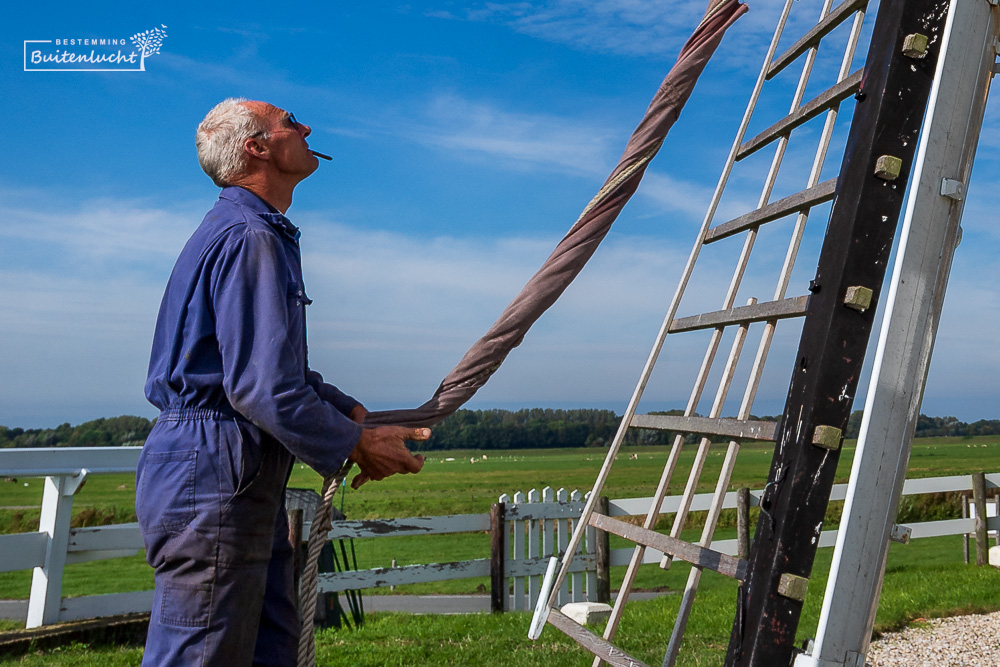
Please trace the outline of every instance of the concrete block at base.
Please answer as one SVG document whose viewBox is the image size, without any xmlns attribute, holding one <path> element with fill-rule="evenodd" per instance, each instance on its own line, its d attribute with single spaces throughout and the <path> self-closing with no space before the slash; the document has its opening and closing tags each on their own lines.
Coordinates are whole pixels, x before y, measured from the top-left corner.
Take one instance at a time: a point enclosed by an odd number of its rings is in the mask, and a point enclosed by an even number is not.
<svg viewBox="0 0 1000 667">
<path fill-rule="evenodd" d="M 990 565 L 1000 568 L 1000 546 L 994 546 L 989 549 L 988 556 Z"/>
<path fill-rule="evenodd" d="M 612 609 L 608 604 L 592 602 L 577 602 L 575 603 L 568 603 L 561 608 L 561 612 L 571 619 L 581 625 L 586 625 L 600 621 L 607 620 L 610 616 Z"/>
</svg>

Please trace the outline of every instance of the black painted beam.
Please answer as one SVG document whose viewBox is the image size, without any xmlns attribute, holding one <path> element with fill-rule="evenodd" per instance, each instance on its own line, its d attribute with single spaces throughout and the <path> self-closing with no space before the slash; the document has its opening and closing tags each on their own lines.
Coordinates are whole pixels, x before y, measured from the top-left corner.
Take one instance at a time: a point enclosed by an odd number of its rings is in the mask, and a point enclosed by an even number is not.
<svg viewBox="0 0 1000 667">
<path fill-rule="evenodd" d="M 780 667 L 791 664 L 796 630 L 840 453 L 841 433 L 846 429 L 868 342 L 932 81 L 949 1 L 945 0 L 881 0 L 833 206 L 807 310 L 784 413 L 776 434 L 775 454 L 762 501 L 747 577 L 739 591 L 738 610 L 725 663 L 730 667 Z M 925 56 L 904 55 L 904 44 L 920 46 L 916 33 L 929 37 Z"/>
</svg>

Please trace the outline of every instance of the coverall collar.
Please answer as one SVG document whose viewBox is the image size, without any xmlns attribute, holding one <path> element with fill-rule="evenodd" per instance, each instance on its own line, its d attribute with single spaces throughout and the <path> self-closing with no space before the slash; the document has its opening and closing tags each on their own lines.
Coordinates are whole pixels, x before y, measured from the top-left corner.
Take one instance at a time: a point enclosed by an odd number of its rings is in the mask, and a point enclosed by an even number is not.
<svg viewBox="0 0 1000 667">
<path fill-rule="evenodd" d="M 248 209 L 270 224 L 276 229 L 294 241 L 298 241 L 301 234 L 299 228 L 295 227 L 287 217 L 253 192 L 238 186 L 226 186 L 222 191 L 219 197 L 233 202 Z"/>
</svg>

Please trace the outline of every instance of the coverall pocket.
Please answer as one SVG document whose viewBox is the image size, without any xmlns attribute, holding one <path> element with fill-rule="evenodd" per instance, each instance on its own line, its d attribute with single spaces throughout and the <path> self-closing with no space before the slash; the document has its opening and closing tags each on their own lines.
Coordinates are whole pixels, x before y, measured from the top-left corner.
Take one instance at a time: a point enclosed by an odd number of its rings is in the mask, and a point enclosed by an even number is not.
<svg viewBox="0 0 1000 667">
<path fill-rule="evenodd" d="M 195 517 L 195 486 L 197 463 L 197 449 L 165 452 L 151 452 L 146 455 L 137 491 L 137 515 L 144 532 L 167 532 L 184 528 Z"/>
<path fill-rule="evenodd" d="M 249 424 L 242 424 L 234 420 L 233 425 L 235 429 L 238 446 L 235 450 L 231 442 L 229 452 L 231 469 L 233 473 L 233 495 L 237 496 L 245 494 L 257 478 L 261 470 L 264 452 L 259 429 Z"/>
<path fill-rule="evenodd" d="M 160 606 L 159 623 L 166 625 L 201 628 L 207 627 L 209 623 L 213 584 L 206 584 L 190 585 L 170 583 L 163 585 Z"/>
</svg>

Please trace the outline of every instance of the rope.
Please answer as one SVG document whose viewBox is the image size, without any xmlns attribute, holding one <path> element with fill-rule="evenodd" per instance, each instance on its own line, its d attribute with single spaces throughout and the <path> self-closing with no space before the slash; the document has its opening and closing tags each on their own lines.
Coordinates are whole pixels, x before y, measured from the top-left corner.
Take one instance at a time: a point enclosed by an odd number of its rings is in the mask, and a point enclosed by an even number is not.
<svg viewBox="0 0 1000 667">
<path fill-rule="evenodd" d="M 343 483 L 353 464 L 348 461 L 337 473 L 324 479 L 321 495 L 311 526 L 307 549 L 307 558 L 305 567 L 300 578 L 299 609 L 302 619 L 298 653 L 298 667 L 315 667 L 314 619 L 318 595 L 317 579 L 318 575 L 318 559 L 332 525 L 332 505 L 334 496 Z"/>
<path fill-rule="evenodd" d="M 709 0 L 704 18 L 682 49 L 677 62 L 668 74 L 632 136 L 617 167 L 552 254 L 486 334 L 469 351 L 443 381 L 431 399 L 417 409 L 367 413 L 366 426 L 388 425 L 429 426 L 450 415 L 473 396 L 497 369 L 510 351 L 520 343 L 529 328 L 558 298 L 583 267 L 601 242 L 619 213 L 635 191 L 649 162 L 655 155 L 684 105 L 705 65 L 720 42 L 724 31 L 748 9 L 738 0 Z M 333 496 L 348 474 L 351 464 L 347 463 L 336 474 L 324 480 L 322 495 L 310 533 L 307 562 L 301 579 L 299 607 L 302 618 L 298 667 L 315 666 L 314 619 L 317 595 L 318 558 L 330 529 Z"/>
</svg>

